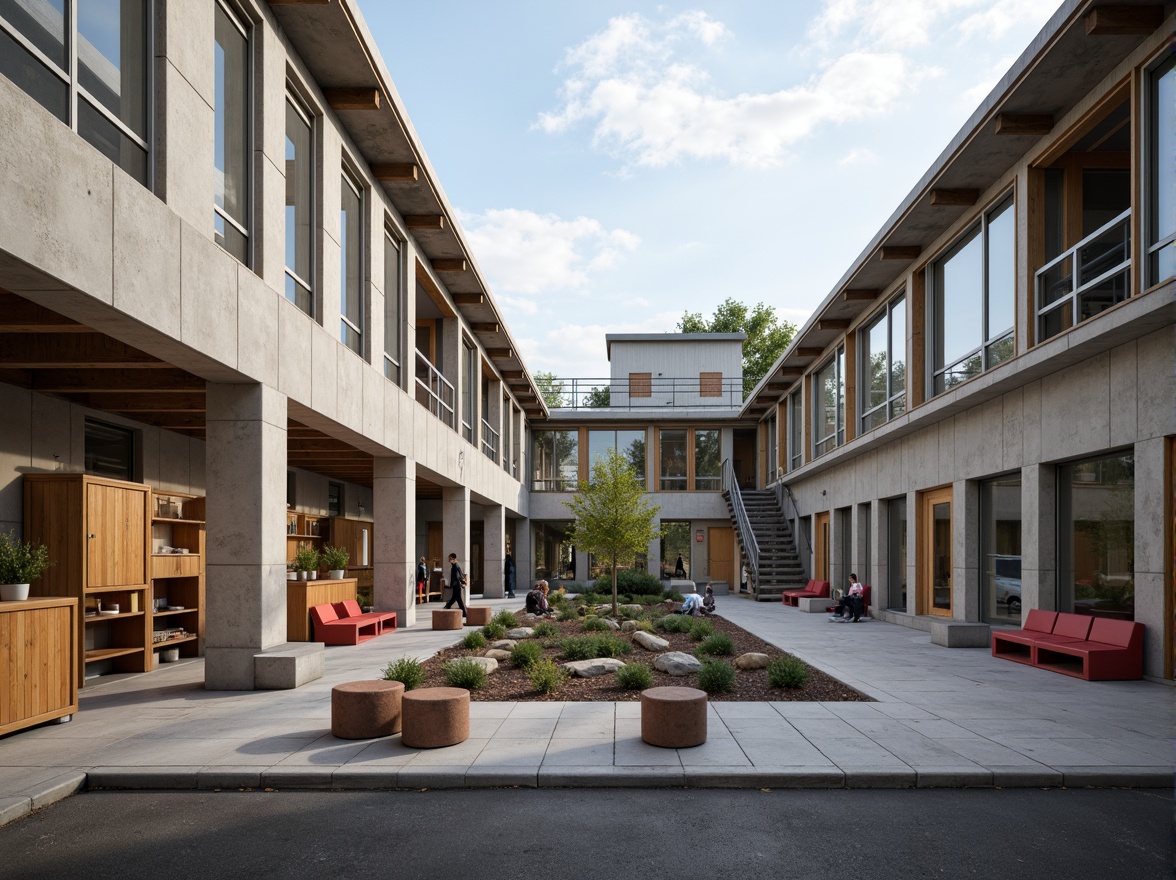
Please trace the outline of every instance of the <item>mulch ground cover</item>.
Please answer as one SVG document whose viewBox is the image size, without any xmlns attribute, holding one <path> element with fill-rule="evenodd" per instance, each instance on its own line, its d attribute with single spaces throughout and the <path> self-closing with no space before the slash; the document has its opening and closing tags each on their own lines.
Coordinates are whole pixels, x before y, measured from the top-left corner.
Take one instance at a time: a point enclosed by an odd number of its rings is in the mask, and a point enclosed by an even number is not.
<svg viewBox="0 0 1176 880">
<path fill-rule="evenodd" d="M 485 687 L 471 691 L 473 701 L 598 701 L 615 702 L 640 700 L 640 691 L 624 689 L 618 685 L 614 673 L 592 678 L 571 677 L 553 694 L 541 694 L 531 685 L 524 670 L 516 668 L 508 661 L 500 661 L 497 670 L 488 675 Z M 709 701 L 768 702 L 793 701 L 867 701 L 871 700 L 834 678 L 810 666 L 807 684 L 799 688 L 775 688 L 768 685 L 767 669 L 736 670 L 735 685 L 730 692 L 709 694 Z M 749 652 L 763 653 L 773 658 L 787 655 L 783 652 L 718 615 L 707 618 L 714 626 L 714 631 L 729 634 L 734 644 L 734 654 L 723 658 L 733 664 L 736 657 Z M 488 648 L 469 650 L 456 645 L 440 652 L 423 663 L 427 675 L 422 687 L 446 686 L 443 666 L 447 661 L 468 656 L 483 656 Z M 674 676 L 652 669 L 656 654 L 633 642 L 633 652 L 618 658 L 626 662 L 641 662 L 649 666 L 653 674 L 653 686 L 697 686 L 696 675 Z M 544 644 L 543 658 L 562 664 L 560 640 L 586 634 L 582 620 L 552 621 L 559 630 L 558 636 L 538 640 Z M 670 642 L 669 650 L 692 654 L 699 644 L 687 633 L 670 633 L 654 630 L 653 634 Z M 677 605 L 665 604 L 650 609 L 656 614 L 664 614 Z M 632 643 L 632 633 L 614 632 L 616 636 Z M 530 625 L 518 614 L 519 625 Z M 466 627 L 465 634 L 475 630 L 471 627 Z M 455 632 L 455 640 L 463 637 Z"/>
</svg>

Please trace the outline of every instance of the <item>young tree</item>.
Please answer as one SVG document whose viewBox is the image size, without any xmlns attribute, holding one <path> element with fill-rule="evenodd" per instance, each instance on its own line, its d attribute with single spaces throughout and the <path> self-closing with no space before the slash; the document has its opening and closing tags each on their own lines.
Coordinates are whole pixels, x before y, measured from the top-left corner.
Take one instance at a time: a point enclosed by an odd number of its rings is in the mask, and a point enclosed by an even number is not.
<svg viewBox="0 0 1176 880">
<path fill-rule="evenodd" d="M 565 503 L 576 517 L 572 530 L 572 540 L 578 551 L 592 553 L 609 561 L 612 573 L 612 603 L 614 616 L 618 615 L 617 584 L 618 566 L 632 563 L 638 553 L 645 551 L 651 541 L 660 536 L 660 531 L 653 526 L 661 506 L 650 506 L 643 499 L 644 489 L 624 456 L 613 449 L 597 458 L 593 465 L 591 482 L 581 482 L 578 491 L 571 501 Z"/>
<path fill-rule="evenodd" d="M 611 398 L 610 387 L 607 385 L 603 386 L 593 386 L 590 391 L 585 394 L 582 400 L 582 406 L 592 408 L 609 408 Z"/>
<path fill-rule="evenodd" d="M 564 382 L 556 377 L 554 373 L 547 371 L 537 371 L 534 375 L 535 382 L 541 395 L 549 409 L 557 408 L 564 406 Z"/>
<path fill-rule="evenodd" d="M 778 320 L 772 307 L 759 303 L 752 308 L 729 297 L 716 308 L 713 318 L 707 320 L 699 313 L 684 313 L 676 328 L 682 333 L 723 333 L 744 332 L 747 336 L 743 346 L 743 381 L 745 398 L 764 376 L 791 341 L 797 329 L 791 322 Z"/>
</svg>

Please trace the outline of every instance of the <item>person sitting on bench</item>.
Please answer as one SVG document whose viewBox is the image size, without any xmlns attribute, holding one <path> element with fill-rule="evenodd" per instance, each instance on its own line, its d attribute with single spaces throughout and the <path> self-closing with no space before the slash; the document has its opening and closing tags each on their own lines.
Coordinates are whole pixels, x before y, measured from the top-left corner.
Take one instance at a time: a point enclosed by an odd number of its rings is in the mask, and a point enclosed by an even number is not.
<svg viewBox="0 0 1176 880">
<path fill-rule="evenodd" d="M 864 589 L 857 579 L 856 574 L 850 573 L 849 578 L 849 588 L 847 593 L 841 600 L 837 609 L 834 613 L 832 619 L 844 622 L 859 622 L 863 609 L 863 604 L 862 600 Z"/>
<path fill-rule="evenodd" d="M 702 601 L 702 615 L 709 616 L 715 613 L 715 609 L 716 605 L 713 590 L 709 582 L 705 588 L 705 594 Z"/>
</svg>

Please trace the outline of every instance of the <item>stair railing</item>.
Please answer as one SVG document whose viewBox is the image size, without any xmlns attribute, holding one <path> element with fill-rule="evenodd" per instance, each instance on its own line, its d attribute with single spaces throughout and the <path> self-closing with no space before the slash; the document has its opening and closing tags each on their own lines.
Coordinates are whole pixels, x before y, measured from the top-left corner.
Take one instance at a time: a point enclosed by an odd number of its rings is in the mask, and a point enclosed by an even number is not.
<svg viewBox="0 0 1176 880">
<path fill-rule="evenodd" d="M 787 496 L 792 508 L 792 519 L 796 524 L 796 528 L 792 530 L 794 533 L 799 532 L 807 547 L 807 555 L 802 557 L 802 565 L 807 573 L 808 567 L 804 562 L 812 557 L 813 549 L 807 533 L 802 525 L 798 507 L 796 501 L 788 485 L 782 482 L 777 484 L 781 509 L 784 510 L 783 496 Z M 790 519 L 785 513 L 785 520 Z"/>
<path fill-rule="evenodd" d="M 730 459 L 724 459 L 722 466 L 722 491 L 728 495 L 734 515 L 740 542 L 744 550 L 753 585 L 758 583 L 759 549 L 758 542 L 752 529 Z"/>
</svg>

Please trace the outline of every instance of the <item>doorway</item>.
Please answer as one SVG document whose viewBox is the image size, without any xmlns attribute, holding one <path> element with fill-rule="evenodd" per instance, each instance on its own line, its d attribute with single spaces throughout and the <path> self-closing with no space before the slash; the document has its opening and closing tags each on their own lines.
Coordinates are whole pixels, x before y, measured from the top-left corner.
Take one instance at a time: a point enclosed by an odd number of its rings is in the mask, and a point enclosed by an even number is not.
<svg viewBox="0 0 1176 880">
<path fill-rule="evenodd" d="M 708 575 L 710 580 L 724 581 L 729 585 L 738 582 L 734 577 L 733 529 L 729 527 L 709 527 L 708 532 Z"/>
<path fill-rule="evenodd" d="M 814 561 L 813 578 L 817 580 L 830 581 L 829 570 L 831 553 L 830 530 L 830 512 L 826 512 L 814 514 Z"/>
<path fill-rule="evenodd" d="M 917 614 L 952 617 L 952 487 L 924 492 L 920 497 L 918 510 L 919 516 L 918 530 L 919 562 L 917 586 Z"/>
<path fill-rule="evenodd" d="M 740 488 L 744 490 L 754 490 L 756 486 L 756 431 L 753 427 L 749 429 L 735 429 L 733 433 L 733 468 L 736 480 Z"/>
</svg>

